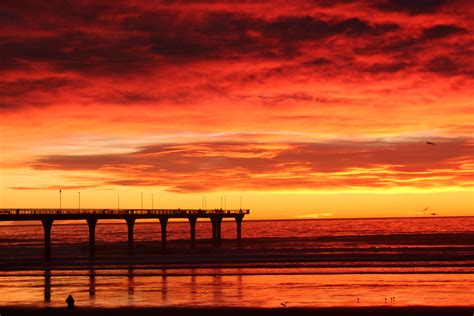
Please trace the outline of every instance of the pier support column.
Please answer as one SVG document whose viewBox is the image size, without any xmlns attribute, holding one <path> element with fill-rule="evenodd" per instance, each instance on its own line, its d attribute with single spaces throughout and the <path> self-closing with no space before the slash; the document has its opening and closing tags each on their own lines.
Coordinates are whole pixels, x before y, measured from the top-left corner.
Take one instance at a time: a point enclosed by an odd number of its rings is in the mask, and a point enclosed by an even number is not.
<svg viewBox="0 0 474 316">
<path fill-rule="evenodd" d="M 128 229 L 128 251 L 129 255 L 133 255 L 134 251 L 134 228 L 135 218 L 127 218 L 126 221 Z"/>
<path fill-rule="evenodd" d="M 195 248 L 196 241 L 195 232 L 195 228 L 197 220 L 197 217 L 193 216 L 188 217 L 188 218 L 190 225 L 190 232 L 191 248 Z"/>
<path fill-rule="evenodd" d="M 161 228 L 161 233 L 162 249 L 165 250 L 167 246 L 166 244 L 167 242 L 166 229 L 168 221 L 168 217 L 160 217 L 159 220 L 160 220 Z"/>
<path fill-rule="evenodd" d="M 242 237 L 241 229 L 243 218 L 243 216 L 236 216 L 235 218 L 236 222 L 237 234 L 237 240 L 239 244 L 240 244 Z"/>
<path fill-rule="evenodd" d="M 216 227 L 215 222 L 213 218 L 211 218 L 212 234 L 212 241 L 214 242 L 216 239 Z"/>
<path fill-rule="evenodd" d="M 212 225 L 213 229 L 213 242 L 215 247 L 219 247 L 220 246 L 221 238 L 221 229 L 222 217 L 220 216 L 216 216 L 211 218 Z"/>
<path fill-rule="evenodd" d="M 89 228 L 89 257 L 95 257 L 95 228 L 97 223 L 97 219 L 87 219 L 87 223 Z"/>
<path fill-rule="evenodd" d="M 53 219 L 44 219 L 42 220 L 41 221 L 43 226 L 44 232 L 44 259 L 47 263 L 51 261 L 51 230 L 53 222 Z"/>
</svg>

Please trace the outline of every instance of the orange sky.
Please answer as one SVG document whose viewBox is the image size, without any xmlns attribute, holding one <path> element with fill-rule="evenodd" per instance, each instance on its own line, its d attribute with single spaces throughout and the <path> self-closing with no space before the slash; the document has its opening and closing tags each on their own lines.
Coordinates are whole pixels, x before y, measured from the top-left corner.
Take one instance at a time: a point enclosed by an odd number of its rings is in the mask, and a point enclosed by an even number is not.
<svg viewBox="0 0 474 316">
<path fill-rule="evenodd" d="M 58 207 L 58 188 L 63 190 L 63 207 L 76 207 L 80 190 L 84 207 L 115 207 L 120 194 L 122 207 L 140 207 L 141 191 L 149 208 L 153 193 L 157 207 L 201 207 L 202 195 L 207 195 L 207 207 L 220 207 L 220 196 L 227 196 L 227 208 L 237 208 L 242 195 L 245 208 L 252 208 L 252 218 L 377 217 L 381 216 L 474 215 L 473 66 L 473 7 L 466 1 L 409 1 L 403 0 L 339 1 L 276 1 L 266 2 L 224 1 L 160 2 L 138 1 L 80 1 L 76 2 L 6 1 L 2 6 L 0 24 L 0 207 Z"/>
</svg>

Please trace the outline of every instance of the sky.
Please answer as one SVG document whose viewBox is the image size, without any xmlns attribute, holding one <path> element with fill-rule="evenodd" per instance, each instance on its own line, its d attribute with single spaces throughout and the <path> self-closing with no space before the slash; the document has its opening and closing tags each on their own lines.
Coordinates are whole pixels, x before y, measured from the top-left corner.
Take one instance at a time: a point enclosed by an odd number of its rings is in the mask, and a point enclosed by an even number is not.
<svg viewBox="0 0 474 316">
<path fill-rule="evenodd" d="M 306 1 L 123 1 L 69 1 L 3 0 L 0 9 L 0 208 L 59 207 L 59 190 L 62 189 L 62 207 L 78 207 L 80 191 L 82 207 L 139 208 L 149 208 L 189 208 L 200 208 L 205 195 L 207 208 L 220 208 L 222 196 L 227 209 L 251 208 L 251 219 L 422 216 L 449 216 L 474 215 L 474 166 L 473 113 L 474 69 L 473 6 L 467 1 L 426 0 Z"/>
</svg>

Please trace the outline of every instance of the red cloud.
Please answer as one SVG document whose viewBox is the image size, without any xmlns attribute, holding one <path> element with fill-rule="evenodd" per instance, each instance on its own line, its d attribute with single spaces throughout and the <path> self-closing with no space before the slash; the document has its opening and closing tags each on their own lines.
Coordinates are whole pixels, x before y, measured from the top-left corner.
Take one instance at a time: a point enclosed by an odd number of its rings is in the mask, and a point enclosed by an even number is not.
<svg viewBox="0 0 474 316">
<path fill-rule="evenodd" d="M 363 142 L 303 143 L 284 143 L 265 145 L 257 143 L 226 143 L 170 144 L 144 147 L 133 153 L 127 154 L 76 156 L 45 156 L 40 158 L 32 165 L 35 169 L 80 170 L 104 173 L 114 179 L 97 185 L 146 186 L 165 186 L 171 191 L 186 192 L 221 190 L 274 190 L 289 189 L 360 188 L 382 188 L 402 186 L 419 187 L 464 186 L 471 185 L 472 171 L 468 168 L 474 161 L 474 152 L 471 144 L 466 139 L 438 139 L 438 147 L 427 146 L 424 141 L 386 142 L 381 141 Z"/>
</svg>

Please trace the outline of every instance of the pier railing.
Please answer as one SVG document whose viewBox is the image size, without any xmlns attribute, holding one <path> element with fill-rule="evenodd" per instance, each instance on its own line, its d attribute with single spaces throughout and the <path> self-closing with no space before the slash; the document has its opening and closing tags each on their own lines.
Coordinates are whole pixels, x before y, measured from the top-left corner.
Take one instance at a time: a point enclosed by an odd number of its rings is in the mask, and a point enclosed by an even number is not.
<svg viewBox="0 0 474 316">
<path fill-rule="evenodd" d="M 87 208 L 81 209 L 75 209 L 71 208 L 63 209 L 46 209 L 36 208 L 34 209 L 0 209 L 0 214 L 5 215 L 102 215 L 176 215 L 204 215 L 227 214 L 250 214 L 248 209 L 231 210 L 217 209 L 138 209 L 91 209 Z"/>
</svg>

